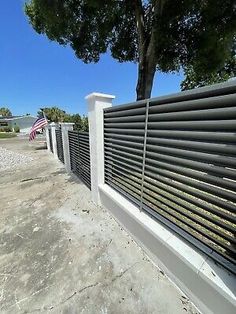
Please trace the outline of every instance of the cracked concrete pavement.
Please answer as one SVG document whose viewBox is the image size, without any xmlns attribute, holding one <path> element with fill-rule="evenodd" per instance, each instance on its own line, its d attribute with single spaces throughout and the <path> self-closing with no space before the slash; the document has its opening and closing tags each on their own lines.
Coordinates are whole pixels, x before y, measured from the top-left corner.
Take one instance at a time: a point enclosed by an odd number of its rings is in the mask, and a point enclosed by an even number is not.
<svg viewBox="0 0 236 314">
<path fill-rule="evenodd" d="M 0 226 L 0 313 L 61 313 L 65 314 L 96 313 L 168 313 L 172 314 L 187 313 L 194 314 L 198 312 L 185 295 L 180 292 L 168 279 L 165 274 L 154 265 L 142 250 L 112 217 L 106 209 L 94 205 L 90 198 L 90 191 L 75 176 L 66 174 L 62 165 L 42 148 L 42 140 L 29 144 L 27 139 L 18 139 L 0 140 L 0 146 L 33 157 L 33 162 L 13 170 L 7 170 L 0 172 L 0 209 L 1 213 Z"/>
</svg>

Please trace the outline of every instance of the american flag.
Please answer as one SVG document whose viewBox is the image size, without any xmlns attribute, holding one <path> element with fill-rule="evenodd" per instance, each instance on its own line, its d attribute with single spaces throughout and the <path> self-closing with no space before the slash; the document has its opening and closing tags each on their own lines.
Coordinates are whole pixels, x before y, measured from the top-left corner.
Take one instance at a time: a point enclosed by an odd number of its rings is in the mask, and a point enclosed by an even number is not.
<svg viewBox="0 0 236 314">
<path fill-rule="evenodd" d="M 36 131 L 43 128 L 44 126 L 48 124 L 48 122 L 46 118 L 44 112 L 33 124 L 30 131 L 29 135 L 29 139 L 30 141 L 35 139 L 36 137 Z"/>
</svg>

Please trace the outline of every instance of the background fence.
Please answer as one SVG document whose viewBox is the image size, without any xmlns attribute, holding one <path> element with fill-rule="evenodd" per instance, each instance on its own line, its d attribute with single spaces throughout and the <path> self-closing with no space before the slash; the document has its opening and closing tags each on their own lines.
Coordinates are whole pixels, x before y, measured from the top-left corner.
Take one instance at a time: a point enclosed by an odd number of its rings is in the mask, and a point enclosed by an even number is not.
<svg viewBox="0 0 236 314">
<path fill-rule="evenodd" d="M 50 128 L 48 129 L 49 135 L 49 139 L 50 149 L 53 154 L 53 150 L 52 137 L 52 132 Z"/>
<path fill-rule="evenodd" d="M 91 189 L 91 185 L 90 164 L 90 157 L 89 136 L 89 132 L 68 131 L 69 143 L 70 160 L 71 166 L 71 171 L 75 174 Z"/>
<path fill-rule="evenodd" d="M 227 86 L 210 90 L 190 93 L 180 93 L 172 96 L 153 99 L 107 109 L 104 112 L 105 166 L 105 182 L 134 202 L 140 209 L 144 210 L 170 227 L 203 250 L 207 247 L 216 252 L 211 256 L 232 271 L 236 272 L 235 264 L 236 260 L 236 142 L 236 86 Z"/>
<path fill-rule="evenodd" d="M 60 128 L 55 130 L 56 136 L 57 148 L 57 152 L 58 158 L 63 164 L 64 162 L 64 154 L 63 147 L 62 136 L 62 132 Z"/>
</svg>

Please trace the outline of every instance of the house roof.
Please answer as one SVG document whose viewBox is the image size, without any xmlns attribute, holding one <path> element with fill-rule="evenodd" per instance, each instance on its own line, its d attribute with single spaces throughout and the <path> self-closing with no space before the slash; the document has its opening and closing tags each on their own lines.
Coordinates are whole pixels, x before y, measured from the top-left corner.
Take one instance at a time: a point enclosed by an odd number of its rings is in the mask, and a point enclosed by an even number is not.
<svg viewBox="0 0 236 314">
<path fill-rule="evenodd" d="M 0 121 L 8 121 L 17 120 L 23 118 L 32 118 L 36 119 L 38 118 L 30 115 L 25 115 L 23 116 L 0 116 Z"/>
</svg>

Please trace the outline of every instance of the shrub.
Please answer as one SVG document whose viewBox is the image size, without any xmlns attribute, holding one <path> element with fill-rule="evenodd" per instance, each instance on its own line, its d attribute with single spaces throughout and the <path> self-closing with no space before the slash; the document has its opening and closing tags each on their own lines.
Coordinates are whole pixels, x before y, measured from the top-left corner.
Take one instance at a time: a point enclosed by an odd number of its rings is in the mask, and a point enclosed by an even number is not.
<svg viewBox="0 0 236 314">
<path fill-rule="evenodd" d="M 12 129 L 10 127 L 6 126 L 4 127 L 2 127 L 0 128 L 0 132 L 12 132 Z"/>
<path fill-rule="evenodd" d="M 20 131 L 20 127 L 17 125 L 15 125 L 14 128 L 14 132 L 19 133 Z"/>
</svg>

